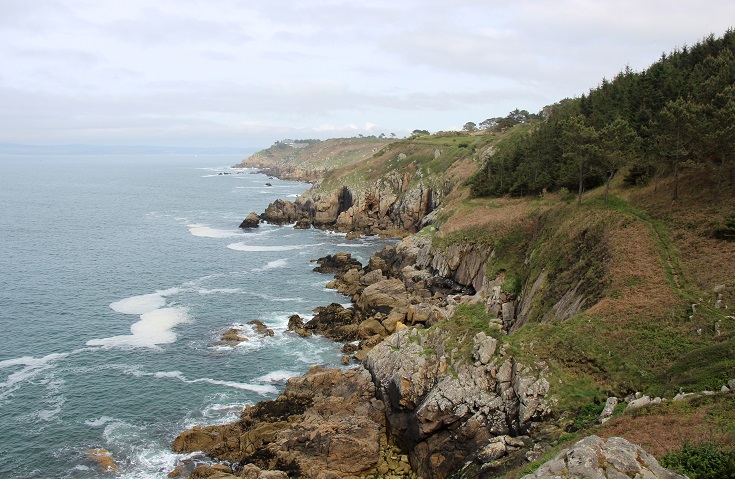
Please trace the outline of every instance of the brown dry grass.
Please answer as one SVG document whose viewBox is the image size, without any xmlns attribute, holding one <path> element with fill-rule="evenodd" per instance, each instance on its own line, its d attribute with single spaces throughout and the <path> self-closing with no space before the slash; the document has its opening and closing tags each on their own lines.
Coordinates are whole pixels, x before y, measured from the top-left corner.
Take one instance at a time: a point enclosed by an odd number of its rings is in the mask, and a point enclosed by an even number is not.
<svg viewBox="0 0 735 479">
<path fill-rule="evenodd" d="M 531 217 L 550 208 L 548 204 L 536 204 L 524 199 L 497 198 L 493 199 L 481 199 L 470 199 L 455 203 L 451 208 L 451 215 L 441 227 L 441 232 L 448 235 L 453 233 L 479 227 L 491 231 L 506 231 L 513 226 L 526 221 Z"/>
<path fill-rule="evenodd" d="M 612 228 L 607 231 L 607 240 L 611 257 L 605 259 L 607 263 L 607 276 L 608 284 L 606 297 L 588 311 L 602 318 L 609 318 L 622 323 L 631 315 L 639 315 L 642 311 L 657 316 L 664 315 L 681 301 L 665 277 L 665 266 L 653 234 L 648 226 L 640 220 L 629 219 L 620 222 L 617 228 Z"/>
<path fill-rule="evenodd" d="M 656 184 L 639 190 L 634 190 L 627 193 L 631 200 L 646 209 L 652 217 L 664 221 L 670 229 L 672 240 L 680 254 L 680 263 L 684 279 L 690 287 L 705 293 L 711 293 L 713 287 L 724 283 L 730 292 L 735 288 L 735 243 L 721 240 L 712 237 L 713 230 L 726 219 L 735 217 L 735 187 L 727 185 L 726 180 L 718 202 L 713 201 L 714 191 L 712 171 L 692 171 L 680 178 L 680 199 L 675 203 L 670 200 L 674 181 L 670 178 L 658 180 Z"/>
<path fill-rule="evenodd" d="M 712 441 L 731 447 L 735 446 L 735 431 L 732 430 L 735 413 L 732 408 L 732 400 L 723 395 L 719 397 L 702 398 L 680 403 L 671 403 L 630 414 L 625 414 L 610 421 L 604 426 L 594 432 L 602 437 L 622 437 L 642 447 L 648 452 L 659 458 L 669 451 L 681 449 L 683 442 L 698 443 L 705 441 Z"/>
</svg>

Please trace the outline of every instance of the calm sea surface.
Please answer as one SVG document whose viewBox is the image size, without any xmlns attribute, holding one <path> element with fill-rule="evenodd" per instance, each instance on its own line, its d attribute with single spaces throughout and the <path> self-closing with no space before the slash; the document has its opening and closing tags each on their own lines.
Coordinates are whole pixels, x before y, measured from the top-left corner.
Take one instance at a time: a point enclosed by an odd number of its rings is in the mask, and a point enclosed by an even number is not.
<svg viewBox="0 0 735 479">
<path fill-rule="evenodd" d="M 238 224 L 251 211 L 262 212 L 272 200 L 300 195 L 307 186 L 227 167 L 243 158 L 229 155 L 158 155 L 150 156 L 0 156 L 0 478 L 110 478 L 88 451 L 100 448 L 110 451 L 122 478 L 164 478 L 181 457 L 170 452 L 170 443 L 180 431 L 195 425 L 234 421 L 244 405 L 278 396 L 288 378 L 305 372 L 312 364 L 339 365 L 339 345 L 320 338 L 303 339 L 285 330 L 289 315 L 296 313 L 308 317 L 316 306 L 348 300 L 323 286 L 332 278 L 311 271 L 310 260 L 339 251 L 349 252 L 364 262 L 386 242 L 370 239 L 348 241 L 338 234 L 265 225 L 254 231 L 239 231 Z M 249 340 L 235 347 L 218 345 L 219 336 L 228 329 L 241 324 Z M 260 338 L 245 324 L 257 318 L 276 331 L 274 337 Z"/>
</svg>

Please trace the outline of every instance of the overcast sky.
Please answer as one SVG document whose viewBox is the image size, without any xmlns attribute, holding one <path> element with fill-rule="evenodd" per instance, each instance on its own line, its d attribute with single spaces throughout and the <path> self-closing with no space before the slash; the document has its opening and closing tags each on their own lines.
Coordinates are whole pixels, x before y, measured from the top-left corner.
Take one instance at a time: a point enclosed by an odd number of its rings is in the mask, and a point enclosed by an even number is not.
<svg viewBox="0 0 735 479">
<path fill-rule="evenodd" d="M 611 78 L 626 65 L 639 72 L 676 47 L 691 45 L 711 33 L 720 36 L 735 23 L 735 4 L 732 0 L 602 1 L 568 0 L 291 0 L 127 0 L 120 2 L 92 0 L 0 0 L 0 142 L 35 144 L 171 145 L 265 147 L 282 138 L 320 138 L 384 133 L 402 136 L 414 129 L 442 130 L 459 129 L 467 122 L 505 115 L 516 107 L 534 112 L 563 98 L 579 96 L 606 77 Z"/>
</svg>

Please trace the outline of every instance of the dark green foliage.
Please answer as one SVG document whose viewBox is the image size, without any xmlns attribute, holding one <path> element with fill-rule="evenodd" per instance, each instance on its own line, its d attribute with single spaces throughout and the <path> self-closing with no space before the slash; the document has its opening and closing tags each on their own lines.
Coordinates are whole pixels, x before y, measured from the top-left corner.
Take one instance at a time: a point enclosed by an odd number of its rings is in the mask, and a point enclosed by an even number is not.
<svg viewBox="0 0 735 479">
<path fill-rule="evenodd" d="M 713 236 L 716 238 L 725 240 L 730 241 L 735 241 L 735 217 L 732 217 L 725 220 L 724 223 L 713 232 Z"/>
<path fill-rule="evenodd" d="M 578 411 L 577 416 L 569 432 L 579 431 L 593 426 L 597 424 L 597 420 L 599 416 L 604 408 L 604 404 L 601 403 L 597 404 L 588 404 L 584 406 Z"/>
<path fill-rule="evenodd" d="M 718 444 L 710 442 L 704 442 L 697 444 L 684 442 L 681 450 L 667 453 L 661 460 L 661 465 L 687 475 L 691 479 L 735 479 L 735 450 L 725 448 Z"/>
<path fill-rule="evenodd" d="M 650 163 L 640 162 L 636 162 L 631 165 L 629 170 L 623 180 L 624 184 L 629 187 L 636 186 L 643 186 L 648 184 L 654 176 L 656 169 L 654 165 Z"/>
<path fill-rule="evenodd" d="M 609 182 L 618 169 L 631 166 L 627 185 L 643 184 L 656 172 L 675 176 L 673 198 L 678 196 L 678 176 L 681 168 L 711 166 L 714 196 L 718 199 L 723 178 L 735 171 L 735 30 L 729 30 L 720 38 L 710 36 L 694 46 L 683 48 L 661 58 L 645 71 L 638 73 L 627 67 L 611 80 L 603 79 L 600 85 L 579 98 L 565 100 L 544 109 L 542 122 L 530 134 L 514 138 L 498 148 L 470 181 L 474 196 L 529 195 L 567 188 L 578 192 Z M 499 129 L 502 119 L 514 124 L 520 121 L 511 113 L 508 118 L 484 120 L 479 127 Z"/>
</svg>

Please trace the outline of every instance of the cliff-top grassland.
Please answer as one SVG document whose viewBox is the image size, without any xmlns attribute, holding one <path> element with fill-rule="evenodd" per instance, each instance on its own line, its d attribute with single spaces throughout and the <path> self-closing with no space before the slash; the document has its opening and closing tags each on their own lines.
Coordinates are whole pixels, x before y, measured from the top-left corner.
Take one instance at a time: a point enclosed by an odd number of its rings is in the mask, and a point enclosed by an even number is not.
<svg viewBox="0 0 735 479">
<path fill-rule="evenodd" d="M 464 132 L 421 132 L 405 139 L 363 138 L 278 143 L 238 165 L 260 168 L 276 176 L 313 182 L 311 189 L 293 202 L 278 200 L 253 221 L 330 229 L 354 236 L 376 234 L 403 238 L 361 265 L 342 253 L 318 260 L 322 271 L 336 275 L 330 285 L 351 298 L 354 306 L 326 305 L 308 323 L 293 317 L 289 328 L 299 335 L 320 334 L 345 343 L 345 363 L 359 365 L 339 391 L 337 373 L 317 370 L 290 382 L 284 395 L 265 409 L 294 403 L 294 415 L 256 421 L 260 409 L 247 408 L 238 425 L 189 432 L 178 439 L 178 451 L 200 450 L 235 464 L 235 474 L 279 469 L 290 477 L 487 477 L 562 477 L 682 477 L 648 464 L 648 456 L 610 438 L 623 438 L 640 446 L 672 470 L 694 477 L 735 477 L 735 413 L 735 295 L 735 32 L 666 54 L 642 73 L 626 69 L 579 97 L 558 102 L 535 114 L 517 110 L 507 116 L 465 125 Z M 596 450 L 589 476 L 572 474 L 572 458 Z M 638 458 L 624 468 L 620 459 L 604 452 L 614 444 Z M 357 449 L 368 452 L 357 465 L 342 457 Z M 329 451 L 321 463 L 310 456 L 309 447 Z M 326 423 L 343 446 L 327 441 Z M 358 431 L 355 442 L 338 436 L 348 430 Z M 540 465 L 584 437 L 571 449 L 537 470 Z M 328 385 L 307 393 L 305 383 Z M 239 444 L 236 454 L 222 444 L 228 441 Z"/>
</svg>

